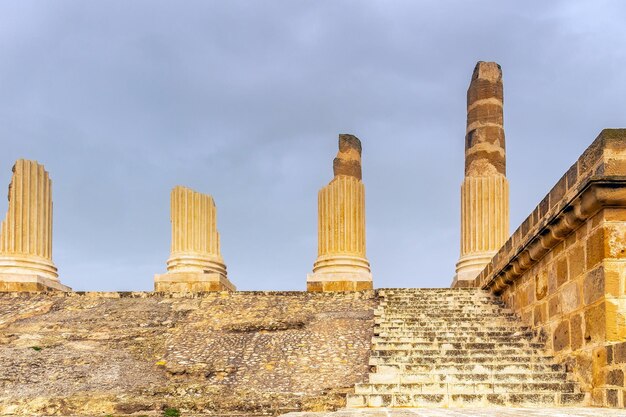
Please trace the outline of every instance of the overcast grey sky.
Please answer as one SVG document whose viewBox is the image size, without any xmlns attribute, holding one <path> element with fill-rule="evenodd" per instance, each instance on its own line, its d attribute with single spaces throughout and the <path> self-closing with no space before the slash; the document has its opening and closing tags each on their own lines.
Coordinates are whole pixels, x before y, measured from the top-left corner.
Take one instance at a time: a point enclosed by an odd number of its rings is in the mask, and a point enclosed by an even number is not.
<svg viewBox="0 0 626 417">
<path fill-rule="evenodd" d="M 169 252 L 169 191 L 177 183 L 214 196 L 229 278 L 242 290 L 302 290 L 316 256 L 316 192 L 331 179 L 338 133 L 355 133 L 363 142 L 363 170 L 367 196 L 368 253 L 376 287 L 449 286 L 459 253 L 459 192 L 462 179 L 466 91 L 477 60 L 495 60 L 503 66 L 508 173 L 511 190 L 511 227 L 513 231 L 604 127 L 626 127 L 626 1 L 336 1 L 63 1 L 37 2 L 20 0 L 0 2 L 0 188 L 8 187 L 11 166 L 17 158 L 37 159 L 51 172 L 55 208 L 53 255 L 63 283 L 77 290 L 151 290 L 155 273 L 163 273 Z M 0 211 L 4 215 L 8 203 L 2 197 Z"/>
</svg>

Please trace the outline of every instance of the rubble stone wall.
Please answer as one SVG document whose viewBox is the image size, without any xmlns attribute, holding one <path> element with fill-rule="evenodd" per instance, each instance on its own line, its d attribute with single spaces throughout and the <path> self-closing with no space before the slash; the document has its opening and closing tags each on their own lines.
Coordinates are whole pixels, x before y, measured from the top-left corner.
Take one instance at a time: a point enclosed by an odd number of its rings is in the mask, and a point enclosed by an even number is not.
<svg viewBox="0 0 626 417">
<path fill-rule="evenodd" d="M 626 396 L 624 373 L 626 369 L 626 307 L 626 130 L 622 129 L 604 130 L 516 231 L 473 284 L 498 294 L 528 323 L 545 336 L 556 357 L 572 367 L 584 389 L 591 393 L 592 403 L 597 406 L 624 407 Z"/>
<path fill-rule="evenodd" d="M 35 415 L 100 415 L 147 414 L 170 407 L 189 412 L 239 414 L 276 414 L 292 410 L 325 410 L 345 406 L 345 394 L 353 391 L 354 383 L 366 381 L 376 299 L 374 291 L 350 293 L 262 292 L 207 293 L 192 295 L 168 295 L 157 293 L 3 293 L 0 297 L 0 414 Z"/>
</svg>

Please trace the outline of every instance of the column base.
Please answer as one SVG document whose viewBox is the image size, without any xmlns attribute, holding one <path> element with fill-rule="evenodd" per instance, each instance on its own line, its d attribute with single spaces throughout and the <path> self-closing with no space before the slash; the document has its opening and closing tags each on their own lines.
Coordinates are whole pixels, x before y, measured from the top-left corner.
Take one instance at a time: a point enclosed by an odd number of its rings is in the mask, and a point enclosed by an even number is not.
<svg viewBox="0 0 626 417">
<path fill-rule="evenodd" d="M 218 273 L 188 272 L 172 272 L 168 273 L 155 275 L 154 282 L 154 290 L 157 292 L 183 292 L 187 293 L 194 292 L 235 291 L 236 287 L 223 275 Z"/>
<path fill-rule="evenodd" d="M 26 274 L 0 273 L 0 292 L 41 292 L 56 291 L 69 292 L 73 291 L 70 287 L 63 285 L 59 282 L 46 277 L 34 274 Z"/>
<path fill-rule="evenodd" d="M 460 258 L 456 265 L 456 273 L 452 283 L 451 288 L 474 287 L 474 279 L 479 275 L 492 259 L 496 252 L 494 250 L 489 252 L 482 252 L 465 255 Z"/>
<path fill-rule="evenodd" d="M 371 273 L 312 273 L 307 275 L 307 291 L 312 292 L 330 292 L 353 291 L 360 291 L 373 289 L 373 282 Z"/>
</svg>

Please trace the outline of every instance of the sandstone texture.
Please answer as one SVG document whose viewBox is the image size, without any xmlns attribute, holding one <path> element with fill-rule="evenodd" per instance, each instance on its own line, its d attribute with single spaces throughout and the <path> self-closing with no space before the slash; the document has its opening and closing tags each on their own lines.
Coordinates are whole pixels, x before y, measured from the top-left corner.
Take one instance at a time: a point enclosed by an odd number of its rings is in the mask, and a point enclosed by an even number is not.
<svg viewBox="0 0 626 417">
<path fill-rule="evenodd" d="M 80 293 L 0 294 L 0 414 L 33 415 L 93 415 L 161 414 L 164 408 L 177 408 L 186 414 L 277 414 L 295 410 L 327 410 L 345 406 L 345 394 L 366 378 L 376 299 L 372 291 L 341 294 L 229 292 L 177 295 L 146 293 Z"/>
<path fill-rule="evenodd" d="M 365 211 L 365 187 L 361 180 L 361 142 L 354 135 L 342 134 L 339 137 L 339 152 L 333 164 L 335 178 L 326 186 L 319 191 L 318 198 L 318 256 L 313 268 L 313 273 L 307 276 L 307 290 L 313 292 L 356 291 L 372 289 L 373 284 L 369 261 L 366 256 Z"/>
<path fill-rule="evenodd" d="M 354 177 L 361 181 L 362 177 L 361 159 L 362 147 L 360 140 L 356 136 L 348 134 L 339 134 L 339 151 L 333 162 L 333 166 L 334 176 L 344 175 Z"/>
<path fill-rule="evenodd" d="M 591 393 L 592 405 L 621 408 L 626 405 L 626 386 L 622 377 L 626 369 L 626 358 L 614 352 L 622 352 L 626 341 L 626 129 L 605 129 L 558 182 L 470 285 L 483 288 L 501 296 L 504 302 L 535 330 L 543 335 L 556 358 L 572 370 L 582 389 Z"/>
</svg>

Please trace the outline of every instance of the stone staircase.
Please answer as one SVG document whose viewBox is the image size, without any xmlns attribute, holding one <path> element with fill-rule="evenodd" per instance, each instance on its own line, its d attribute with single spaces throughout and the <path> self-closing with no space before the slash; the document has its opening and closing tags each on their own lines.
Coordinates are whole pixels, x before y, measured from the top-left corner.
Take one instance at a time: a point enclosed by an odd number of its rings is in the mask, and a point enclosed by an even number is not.
<svg viewBox="0 0 626 417">
<path fill-rule="evenodd" d="M 372 369 L 368 383 L 355 385 L 355 393 L 347 397 L 347 408 L 376 407 L 464 407 L 497 405 L 518 406 L 543 406 L 586 405 L 589 400 L 570 379 L 563 365 L 559 364 L 546 352 L 544 343 L 494 296 L 477 289 L 380 289 L 379 296 L 383 299 L 375 313 L 376 319 L 370 362 Z"/>
</svg>

